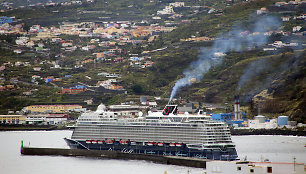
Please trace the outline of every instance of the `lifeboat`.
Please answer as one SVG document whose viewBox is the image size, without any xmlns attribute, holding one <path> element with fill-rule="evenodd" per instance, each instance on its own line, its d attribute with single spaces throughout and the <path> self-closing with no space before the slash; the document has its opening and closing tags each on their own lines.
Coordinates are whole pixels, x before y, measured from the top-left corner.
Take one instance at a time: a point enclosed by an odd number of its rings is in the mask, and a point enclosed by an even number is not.
<svg viewBox="0 0 306 174">
<path fill-rule="evenodd" d="M 159 146 L 164 146 L 164 143 L 159 142 L 158 145 Z"/>
<path fill-rule="evenodd" d="M 152 142 L 148 142 L 147 146 L 148 145 L 149 146 L 153 146 L 155 144 Z"/>
<path fill-rule="evenodd" d="M 95 144 L 98 142 L 95 140 L 94 140 L 90 143 Z"/>
<path fill-rule="evenodd" d="M 106 140 L 105 143 L 108 144 L 113 144 L 115 142 L 112 140 Z"/>
<path fill-rule="evenodd" d="M 182 143 L 176 143 L 176 147 L 182 147 Z"/>
<path fill-rule="evenodd" d="M 101 139 L 99 142 L 98 140 L 98 144 L 103 144 L 103 141 Z"/>
<path fill-rule="evenodd" d="M 133 145 L 136 145 L 136 142 L 132 142 L 129 144 Z"/>
<path fill-rule="evenodd" d="M 120 143 L 121 144 L 125 145 L 128 144 L 128 140 L 121 140 Z"/>
<path fill-rule="evenodd" d="M 174 147 L 175 145 L 175 143 L 170 143 L 169 145 L 170 147 Z"/>
<path fill-rule="evenodd" d="M 92 142 L 90 140 L 86 140 L 86 143 L 89 144 Z"/>
</svg>

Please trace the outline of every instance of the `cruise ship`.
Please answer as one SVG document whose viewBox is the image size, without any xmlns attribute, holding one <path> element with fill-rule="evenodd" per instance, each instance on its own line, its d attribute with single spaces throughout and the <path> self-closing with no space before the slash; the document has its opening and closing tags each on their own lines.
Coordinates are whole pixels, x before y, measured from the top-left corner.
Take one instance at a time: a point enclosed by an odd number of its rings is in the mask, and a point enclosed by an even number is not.
<svg viewBox="0 0 306 174">
<path fill-rule="evenodd" d="M 99 109 L 95 112 L 90 112 L 84 113 L 78 118 L 77 123 L 71 138 L 64 138 L 68 145 L 72 148 L 92 150 L 96 150 L 119 151 L 125 153 L 149 154 L 160 155 L 188 157 L 205 159 L 222 160 L 237 160 L 237 153 L 235 147 L 231 139 L 230 131 L 227 125 L 223 122 L 213 121 L 210 116 L 203 115 L 203 111 L 199 111 L 198 114 L 178 113 L 177 105 L 166 105 L 162 111 L 154 112 L 149 111 L 145 117 L 131 118 L 122 118 L 115 112 Z"/>
</svg>

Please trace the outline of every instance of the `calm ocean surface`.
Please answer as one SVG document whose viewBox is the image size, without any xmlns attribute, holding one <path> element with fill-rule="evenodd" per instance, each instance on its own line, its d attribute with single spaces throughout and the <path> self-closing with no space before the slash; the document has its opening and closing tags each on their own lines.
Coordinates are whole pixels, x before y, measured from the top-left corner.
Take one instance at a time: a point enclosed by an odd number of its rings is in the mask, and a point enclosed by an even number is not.
<svg viewBox="0 0 306 174">
<path fill-rule="evenodd" d="M 24 131 L 0 132 L 0 173 L 7 174 L 72 174 L 82 174 L 86 173 L 95 174 L 115 173 L 136 174 L 164 174 L 165 170 L 169 174 L 185 173 L 196 174 L 204 173 L 203 169 L 170 165 L 155 164 L 155 163 L 145 161 L 127 160 L 114 160 L 93 158 L 81 157 L 40 156 L 22 156 L 20 153 L 21 140 L 23 140 L 25 146 L 40 147 L 47 147 L 68 148 L 63 138 L 71 136 L 72 131 L 65 130 L 63 131 Z M 268 159 L 273 162 L 293 162 L 293 157 L 296 157 L 296 162 L 306 163 L 306 147 L 303 146 L 306 144 L 306 137 L 280 136 L 232 136 L 233 140 L 235 143 L 240 159 L 246 158 L 251 161 L 261 161 L 265 159 Z"/>
</svg>

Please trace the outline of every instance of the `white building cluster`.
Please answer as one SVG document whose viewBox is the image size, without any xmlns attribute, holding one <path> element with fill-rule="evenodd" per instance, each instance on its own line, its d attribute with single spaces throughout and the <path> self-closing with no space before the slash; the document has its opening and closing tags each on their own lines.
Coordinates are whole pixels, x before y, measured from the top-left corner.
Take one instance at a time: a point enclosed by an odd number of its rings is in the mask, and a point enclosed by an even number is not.
<svg viewBox="0 0 306 174">
<path fill-rule="evenodd" d="M 248 120 L 248 128 L 253 129 L 269 129 L 282 128 L 286 127 L 287 128 L 294 128 L 297 126 L 298 126 L 296 121 L 289 121 L 289 117 L 287 116 L 278 116 L 277 118 L 273 119 L 268 119 L 264 116 L 263 115 L 259 115 L 254 117 L 254 120 Z"/>
<path fill-rule="evenodd" d="M 68 114 L 41 114 L 37 115 L 27 115 L 25 120 L 26 124 L 35 124 L 52 125 L 57 125 L 67 123 L 69 117 Z"/>
</svg>

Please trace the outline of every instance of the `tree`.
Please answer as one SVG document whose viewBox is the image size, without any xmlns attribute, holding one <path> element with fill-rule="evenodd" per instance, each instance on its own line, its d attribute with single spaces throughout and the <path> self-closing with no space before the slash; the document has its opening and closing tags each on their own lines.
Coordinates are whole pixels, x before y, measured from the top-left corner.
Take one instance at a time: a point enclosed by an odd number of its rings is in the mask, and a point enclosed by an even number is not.
<svg viewBox="0 0 306 174">
<path fill-rule="evenodd" d="M 144 91 L 143 87 L 141 85 L 137 84 L 136 84 L 131 87 L 131 88 L 134 93 L 138 94 L 142 94 Z"/>
</svg>

